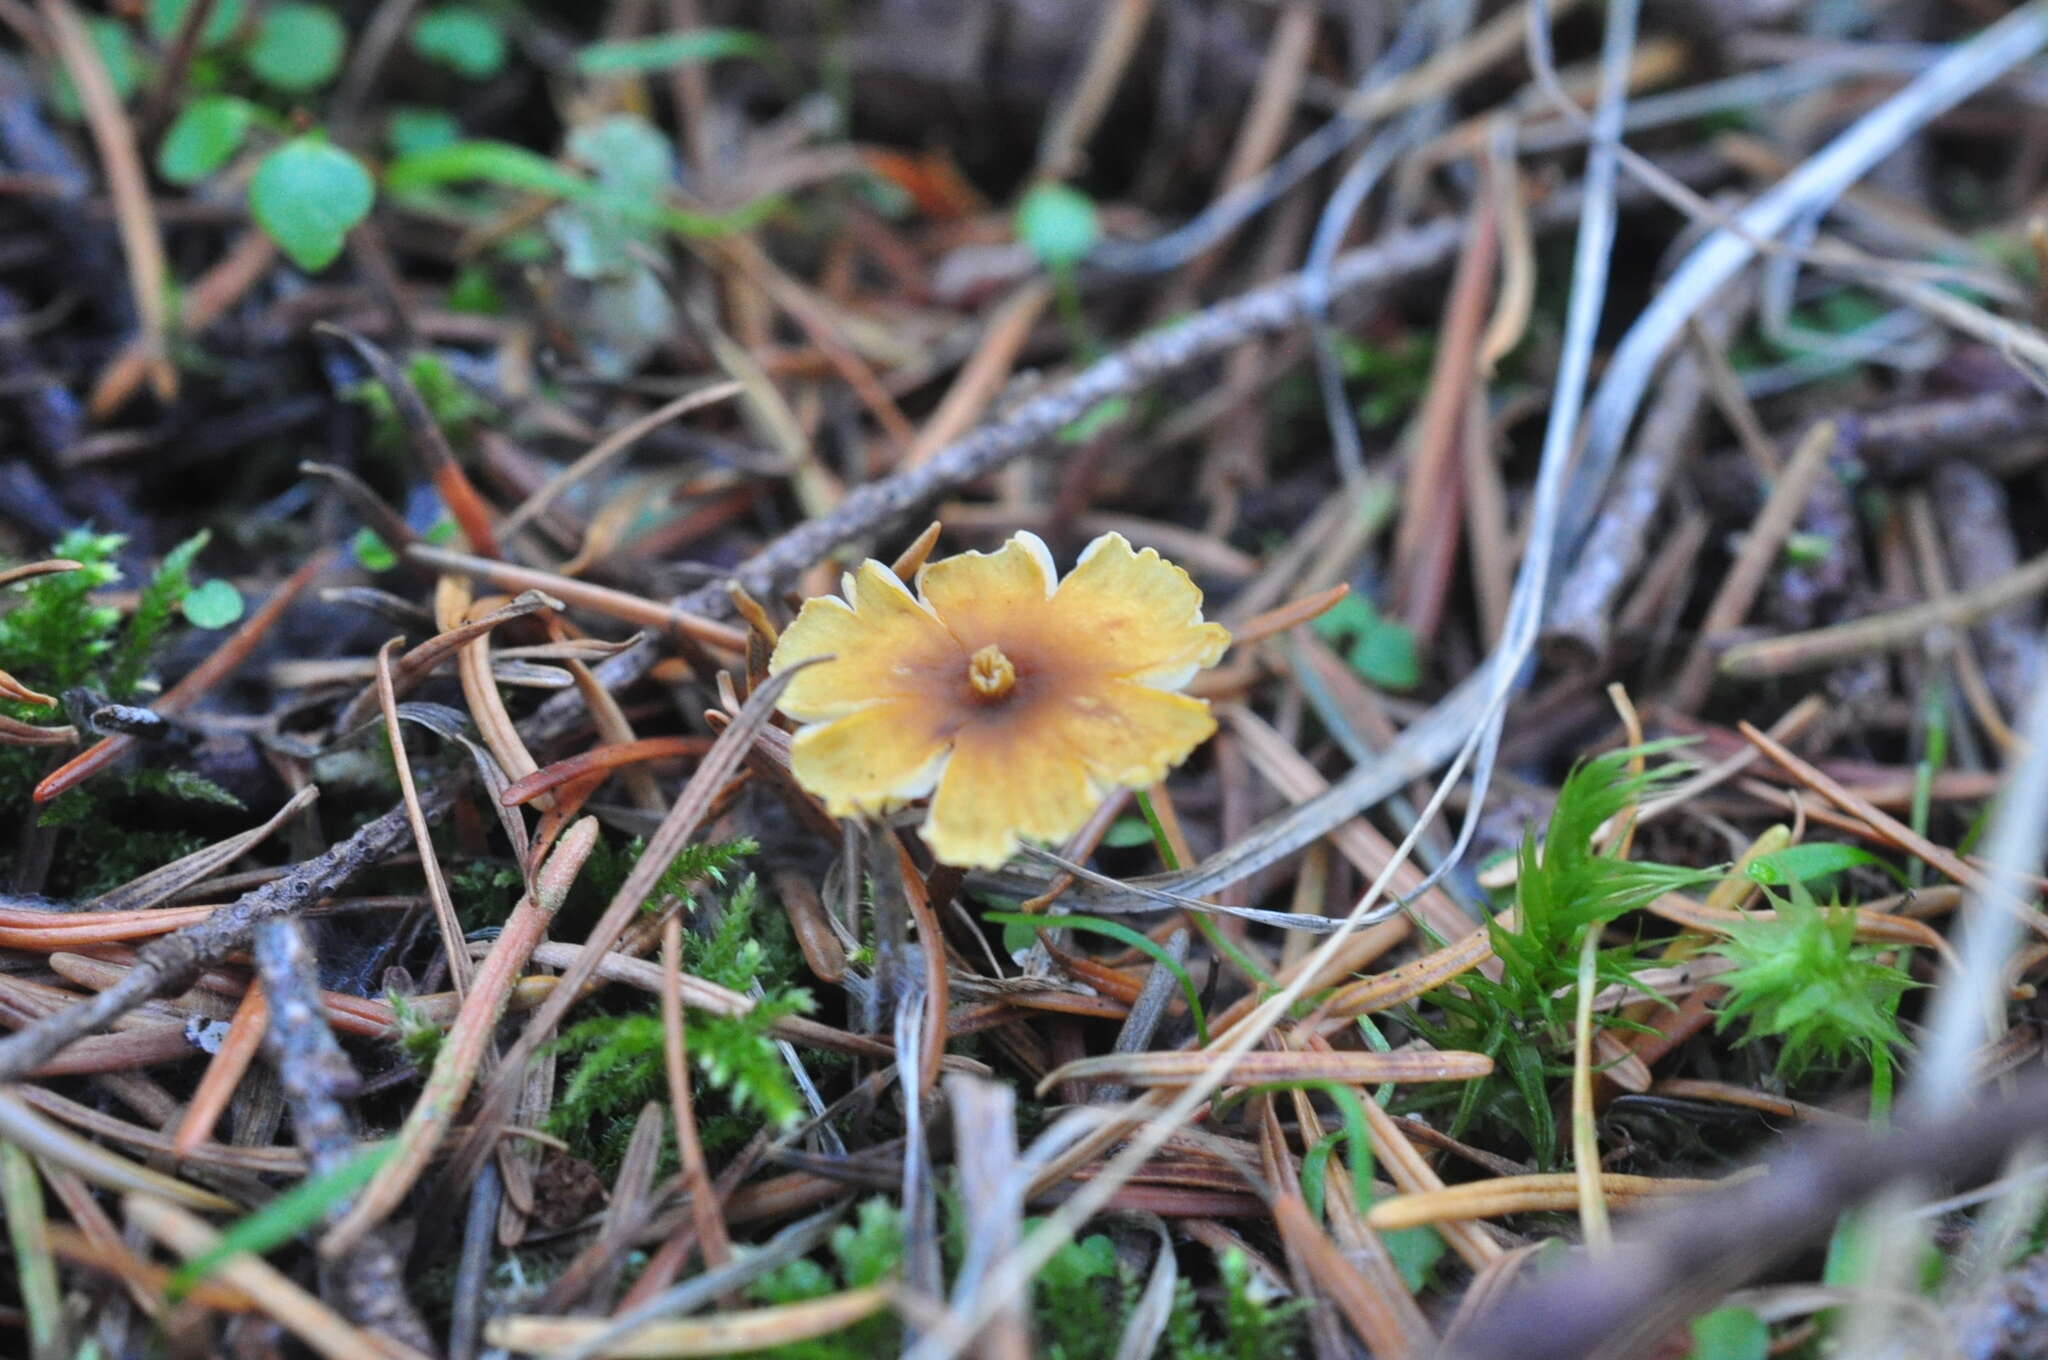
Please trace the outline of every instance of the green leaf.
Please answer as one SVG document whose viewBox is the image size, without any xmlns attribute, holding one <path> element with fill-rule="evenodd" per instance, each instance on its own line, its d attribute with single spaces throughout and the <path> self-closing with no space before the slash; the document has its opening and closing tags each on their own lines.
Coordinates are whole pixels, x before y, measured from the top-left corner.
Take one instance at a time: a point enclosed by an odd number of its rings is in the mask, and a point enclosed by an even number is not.
<svg viewBox="0 0 2048 1360">
<path fill-rule="evenodd" d="M 1857 867 L 1875 867 L 1903 881 L 1903 877 L 1895 867 L 1873 853 L 1859 847 L 1835 843 L 1808 843 L 1794 846 L 1759 857 L 1750 863 L 1746 872 L 1756 882 L 1776 886 L 1797 882 L 1809 882 Z"/>
<path fill-rule="evenodd" d="M 1834 540 L 1828 535 L 1820 533 L 1802 532 L 1789 535 L 1784 543 L 1783 554 L 1786 561 L 1794 566 L 1809 566 L 1826 562 L 1834 550 Z"/>
<path fill-rule="evenodd" d="M 1381 1233 L 1381 1238 L 1409 1290 L 1418 1293 L 1428 1284 L 1430 1272 L 1446 1251 L 1446 1244 L 1440 1234 L 1432 1227 L 1427 1225 Z"/>
<path fill-rule="evenodd" d="M 351 541 L 352 553 L 359 565 L 371 572 L 389 571 L 397 565 L 399 559 L 389 546 L 370 528 L 364 527 L 359 529 Z"/>
<path fill-rule="evenodd" d="M 294 94 L 307 93 L 326 85 L 339 72 L 346 49 L 346 30 L 333 10 L 321 4 L 287 3 L 266 10 L 257 32 L 243 55 L 253 75 L 275 89 Z"/>
<path fill-rule="evenodd" d="M 230 626 L 242 618 L 244 602 L 237 589 L 226 580 L 212 579 L 198 586 L 185 597 L 182 608 L 188 621 L 202 629 L 218 629 Z"/>
<path fill-rule="evenodd" d="M 1347 659 L 1364 678 L 1382 688 L 1397 691 L 1407 691 L 1419 684 L 1421 678 L 1415 635 L 1406 625 L 1381 617 L 1375 626 L 1359 635 L 1347 653 Z"/>
<path fill-rule="evenodd" d="M 569 133 L 564 144 L 571 158 L 591 169 L 603 186 L 639 198 L 660 198 L 671 188 L 675 173 L 676 156 L 669 138 L 647 120 L 631 114 L 619 114 L 577 127 Z"/>
<path fill-rule="evenodd" d="M 1070 928 L 1104 935 L 1147 954 L 1155 963 L 1168 969 L 1179 982 L 1189 1006 L 1201 1042 L 1206 1045 L 1209 1041 L 1206 1019 L 1196 988 L 1185 968 L 1159 945 L 1141 933 L 1115 922 L 1079 915 L 1052 916 L 1039 913 L 1017 913 L 987 912 L 983 919 L 1007 926 L 1021 926 L 1037 930 Z"/>
<path fill-rule="evenodd" d="M 396 108 L 389 113 L 386 128 L 386 139 L 394 153 L 403 157 L 447 147 L 461 140 L 461 126 L 454 117 L 438 109 L 420 108 Z"/>
<path fill-rule="evenodd" d="M 1404 625 L 1381 615 L 1369 600 L 1355 594 L 1345 597 L 1311 624 L 1319 636 L 1344 648 L 1347 661 L 1361 676 L 1380 688 L 1398 691 L 1413 689 L 1421 679 L 1415 634 Z"/>
<path fill-rule="evenodd" d="M 506 310 L 505 300 L 492 278 L 490 271 L 483 266 L 472 264 L 461 268 L 450 282 L 446 297 L 447 306 L 453 312 L 489 316 L 503 315 Z"/>
<path fill-rule="evenodd" d="M 192 101 L 178 114 L 158 147 L 157 168 L 164 180 L 183 185 L 194 184 L 215 172 L 232 157 L 244 141 L 257 110 L 249 101 L 230 95 L 208 95 Z"/>
<path fill-rule="evenodd" d="M 1117 819 L 1102 837 L 1101 844 L 1106 847 L 1126 848 L 1153 844 L 1153 834 L 1149 825 L 1143 817 L 1124 816 Z"/>
<path fill-rule="evenodd" d="M 242 1252 L 260 1254 L 302 1234 L 320 1222 L 331 1205 L 360 1189 L 397 1150 L 395 1141 L 372 1146 L 332 1171 L 306 1180 L 248 1216 L 229 1226 L 214 1247 L 194 1258 L 170 1277 L 165 1294 L 175 1300 L 213 1272 L 227 1257 Z"/>
<path fill-rule="evenodd" d="M 422 57 L 444 64 L 463 76 L 482 80 L 502 69 L 508 48 L 503 30 L 489 14 L 468 5 L 439 6 L 422 14 L 411 27 L 411 44 Z"/>
<path fill-rule="evenodd" d="M 672 32 L 645 38 L 601 43 L 584 48 L 576 62 L 581 73 L 591 76 L 642 74 L 733 57 L 773 58 L 775 48 L 761 35 L 737 28 L 707 28 Z"/>
<path fill-rule="evenodd" d="M 1060 430 L 1058 436 L 1061 443 L 1076 445 L 1088 442 L 1117 422 L 1126 418 L 1131 410 L 1131 400 L 1124 396 L 1114 396 L 1099 402 Z"/>
<path fill-rule="evenodd" d="M 142 590 L 107 668 L 107 692 L 118 701 L 131 698 L 140 682 L 163 631 L 191 589 L 190 567 L 211 537 L 204 529 L 169 551 Z"/>
<path fill-rule="evenodd" d="M 198 45 L 202 48 L 217 46 L 231 37 L 241 23 L 246 11 L 245 0 L 217 0 L 200 34 Z M 147 29 L 153 38 L 162 44 L 172 41 L 182 25 L 185 16 L 197 0 L 150 0 L 146 18 Z"/>
<path fill-rule="evenodd" d="M 125 103 L 139 85 L 142 65 L 135 43 L 125 25 L 103 16 L 87 15 L 83 20 L 89 37 L 100 59 L 117 99 Z M 83 111 L 77 92 L 66 71 L 56 71 L 52 88 L 52 104 L 61 115 L 74 120 L 82 117 Z"/>
<path fill-rule="evenodd" d="M 1688 1360 L 1763 1360 L 1769 1354 L 1769 1328 L 1753 1311 L 1738 1307 L 1724 1307 L 1700 1316 L 1691 1325 L 1692 1348 Z"/>
<path fill-rule="evenodd" d="M 341 253 L 348 231 L 365 218 L 374 204 L 375 188 L 368 172 L 354 156 L 314 135 L 306 135 L 280 146 L 263 159 L 249 185 L 248 203 L 256 222 L 299 268 L 315 273 L 333 262 Z"/>
<path fill-rule="evenodd" d="M 1084 258 L 1100 238 L 1099 219 L 1093 200 L 1080 191 L 1059 183 L 1040 183 L 1026 193 L 1016 209 L 1014 227 L 1017 237 L 1050 269 L 1070 268 Z"/>
<path fill-rule="evenodd" d="M 514 144 L 490 140 L 467 140 L 403 156 L 387 167 L 384 178 L 387 188 L 394 193 L 409 193 L 454 182 L 478 180 L 506 187 L 574 199 L 586 198 L 594 191 L 594 185 L 545 157 Z"/>
</svg>

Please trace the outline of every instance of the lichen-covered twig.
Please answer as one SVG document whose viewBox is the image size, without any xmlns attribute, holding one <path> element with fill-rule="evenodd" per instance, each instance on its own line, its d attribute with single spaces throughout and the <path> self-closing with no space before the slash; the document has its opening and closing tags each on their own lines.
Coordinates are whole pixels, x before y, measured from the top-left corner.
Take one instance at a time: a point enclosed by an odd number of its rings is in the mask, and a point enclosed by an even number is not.
<svg viewBox="0 0 2048 1360">
<path fill-rule="evenodd" d="M 260 923 L 293 915 L 411 843 L 405 810 L 397 806 L 317 857 L 294 866 L 287 874 L 250 892 L 198 923 L 140 947 L 136 965 L 115 983 L 82 1002 L 0 1040 L 0 1083 L 17 1081 L 77 1039 L 100 1030 L 145 1001 L 191 986 L 202 969 L 247 944 Z M 421 804 L 430 821 L 446 813 L 469 782 L 464 772 L 453 770 L 421 793 Z"/>
<path fill-rule="evenodd" d="M 1481 1317 L 1438 1360 L 1560 1360 L 1645 1354 L 1659 1336 L 1749 1277 L 1826 1236 L 1843 1210 L 1907 1175 L 1935 1184 L 1971 1185 L 1997 1172 L 2012 1148 L 2034 1135 L 2048 1117 L 2048 1081 L 2034 1079 L 2009 1098 L 1968 1102 L 1927 1121 L 1902 1123 L 1886 1133 L 1833 1132 L 1794 1143 L 1772 1156 L 1768 1175 L 1724 1183 L 1714 1196 L 1698 1197 L 1623 1234 L 1614 1253 L 1598 1262 L 1548 1274 L 1532 1286 L 1509 1295 Z"/>
<path fill-rule="evenodd" d="M 277 916 L 256 927 L 253 952 L 258 977 L 270 1004 L 270 1023 L 265 1032 L 265 1051 L 277 1073 L 297 1139 L 315 1176 L 337 1171 L 361 1154 L 353 1119 L 343 1102 L 355 1094 L 361 1080 L 329 1027 L 320 1006 L 315 957 L 300 921 Z M 364 1236 L 347 1254 L 322 1266 L 322 1293 L 337 1302 L 342 1312 L 357 1324 L 425 1352 L 435 1347 L 407 1299 L 402 1263 L 389 1242 L 374 1234 Z M 348 1209 L 349 1196 L 329 1206 L 329 1219 L 337 1218 Z"/>
</svg>

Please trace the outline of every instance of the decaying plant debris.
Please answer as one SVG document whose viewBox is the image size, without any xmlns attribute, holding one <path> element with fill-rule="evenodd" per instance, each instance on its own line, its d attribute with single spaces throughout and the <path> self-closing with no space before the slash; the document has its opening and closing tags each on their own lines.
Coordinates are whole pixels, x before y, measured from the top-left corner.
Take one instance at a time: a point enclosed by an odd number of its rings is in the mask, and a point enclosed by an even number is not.
<svg viewBox="0 0 2048 1360">
<path fill-rule="evenodd" d="M 43 0 L 0 6 L 0 813 L 0 1189 L 11 1261 L 0 1350 L 41 1360 L 94 1355 L 1017 1357 L 2033 1356 L 2043 1352 L 2040 978 L 2048 769 L 2045 93 L 2048 5 L 1417 3 L 488 3 Z"/>
</svg>

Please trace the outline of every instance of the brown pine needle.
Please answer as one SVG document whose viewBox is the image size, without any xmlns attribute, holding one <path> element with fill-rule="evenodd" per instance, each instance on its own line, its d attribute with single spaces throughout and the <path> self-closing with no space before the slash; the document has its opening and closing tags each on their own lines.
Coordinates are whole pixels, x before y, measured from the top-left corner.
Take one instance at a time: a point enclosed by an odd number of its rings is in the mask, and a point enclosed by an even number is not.
<svg viewBox="0 0 2048 1360">
<path fill-rule="evenodd" d="M 227 1032 L 191 1097 L 173 1139 L 173 1152 L 181 1159 L 190 1155 L 197 1146 L 212 1139 L 213 1131 L 261 1048 L 264 1031 L 268 1021 L 268 1010 L 260 984 L 252 982 L 235 1014 Z"/>
<path fill-rule="evenodd" d="M 169 358 L 170 276 L 146 174 L 131 123 L 94 42 L 70 0 L 39 0 L 39 5 L 58 54 L 76 90 L 103 165 L 128 268 L 130 285 L 152 385 L 158 398 L 167 403 L 178 396 L 177 371 Z"/>
</svg>

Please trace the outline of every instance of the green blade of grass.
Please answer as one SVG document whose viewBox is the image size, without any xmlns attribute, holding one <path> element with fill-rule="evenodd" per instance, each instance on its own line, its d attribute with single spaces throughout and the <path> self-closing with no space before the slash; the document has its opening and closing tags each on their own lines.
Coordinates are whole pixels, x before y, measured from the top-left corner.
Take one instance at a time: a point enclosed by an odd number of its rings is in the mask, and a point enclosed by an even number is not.
<svg viewBox="0 0 2048 1360">
<path fill-rule="evenodd" d="M 186 1263 L 167 1281 L 165 1293 L 174 1303 L 230 1256 L 243 1252 L 259 1255 L 303 1233 L 321 1221 L 331 1206 L 363 1186 L 394 1152 L 397 1144 L 388 1142 L 369 1147 L 353 1159 L 322 1175 L 310 1177 L 263 1207 L 225 1229 L 217 1246 Z"/>
<path fill-rule="evenodd" d="M 59 1354 L 64 1325 L 64 1316 L 55 1263 L 46 1242 L 47 1218 L 39 1173 L 30 1154 L 11 1142 L 0 1143 L 0 1202 L 4 1207 L 9 1241 L 13 1252 L 17 1283 L 27 1321 L 29 1353 L 39 1360 Z"/>
<path fill-rule="evenodd" d="M 1349 1144 L 1354 1205 L 1361 1215 L 1372 1203 L 1372 1177 L 1374 1162 L 1369 1126 L 1362 1098 L 1356 1090 L 1336 1081 L 1308 1081 L 1265 1083 L 1247 1088 L 1223 1104 L 1225 1109 L 1257 1094 L 1299 1090 L 1323 1093 L 1339 1107 L 1345 1126 L 1314 1146 L 1303 1162 L 1302 1191 L 1312 1213 L 1321 1219 L 1324 1199 L 1321 1166 L 1331 1153 L 1331 1139 L 1340 1133 Z M 1310 1157 L 1316 1160 L 1316 1175 L 1311 1183 Z M 1314 1157 L 1319 1147 L 1322 1156 Z"/>
</svg>

